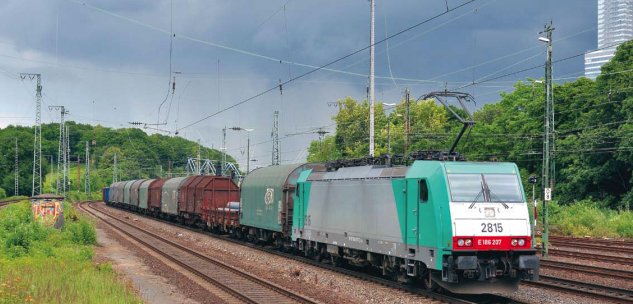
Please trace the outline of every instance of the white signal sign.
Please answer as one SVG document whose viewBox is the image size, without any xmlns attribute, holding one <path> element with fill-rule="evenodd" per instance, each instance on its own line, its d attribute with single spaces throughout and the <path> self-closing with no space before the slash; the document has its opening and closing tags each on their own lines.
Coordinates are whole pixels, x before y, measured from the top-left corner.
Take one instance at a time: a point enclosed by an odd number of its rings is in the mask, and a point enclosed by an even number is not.
<svg viewBox="0 0 633 304">
<path fill-rule="evenodd" d="M 551 201 L 552 197 L 552 189 L 550 188 L 545 188 L 544 191 L 544 200 L 547 201 Z"/>
</svg>

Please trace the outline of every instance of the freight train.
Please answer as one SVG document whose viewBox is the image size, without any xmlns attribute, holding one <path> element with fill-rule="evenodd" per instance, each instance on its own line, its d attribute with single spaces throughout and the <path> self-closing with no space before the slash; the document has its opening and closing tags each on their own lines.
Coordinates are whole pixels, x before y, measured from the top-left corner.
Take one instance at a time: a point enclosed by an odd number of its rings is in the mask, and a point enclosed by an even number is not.
<svg viewBox="0 0 633 304">
<path fill-rule="evenodd" d="M 334 264 L 345 264 L 376 269 L 385 276 L 431 289 L 443 288 L 456 293 L 486 293 L 516 289 L 519 280 L 539 280 L 539 260 L 535 253 L 527 204 L 518 169 L 514 163 L 458 162 L 435 160 L 418 160 L 407 166 L 387 166 L 365 165 L 326 169 L 323 164 L 289 164 L 257 169 L 247 174 L 239 188 L 228 176 L 200 176 L 118 182 L 103 190 L 104 200 L 109 204 L 211 230 L 230 234 L 238 238 L 276 246 L 320 261 L 327 260 Z"/>
</svg>

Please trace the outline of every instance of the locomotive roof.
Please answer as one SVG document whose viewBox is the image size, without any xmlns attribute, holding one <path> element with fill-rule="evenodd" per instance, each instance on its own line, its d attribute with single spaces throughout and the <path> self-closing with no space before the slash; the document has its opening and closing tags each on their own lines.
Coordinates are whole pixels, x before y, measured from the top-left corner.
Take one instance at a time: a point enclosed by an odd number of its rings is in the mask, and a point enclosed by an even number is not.
<svg viewBox="0 0 633 304">
<path fill-rule="evenodd" d="M 339 168 L 337 171 L 322 172 L 314 171 L 307 180 L 337 180 L 367 178 L 383 178 L 404 177 L 409 167 L 403 166 L 387 167 L 367 165 L 368 166 L 348 167 Z"/>
</svg>

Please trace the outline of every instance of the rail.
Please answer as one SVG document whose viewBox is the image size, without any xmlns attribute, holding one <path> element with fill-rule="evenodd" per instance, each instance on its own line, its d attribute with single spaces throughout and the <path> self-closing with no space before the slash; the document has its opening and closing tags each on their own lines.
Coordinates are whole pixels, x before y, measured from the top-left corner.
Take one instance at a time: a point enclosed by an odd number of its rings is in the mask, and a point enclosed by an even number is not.
<svg viewBox="0 0 633 304">
<path fill-rule="evenodd" d="M 121 232 L 131 238 L 205 280 L 245 303 L 317 303 L 316 301 L 295 293 L 287 289 L 256 277 L 215 259 L 203 255 L 154 233 L 137 227 L 95 208 L 89 202 L 87 208 L 83 205 L 87 203 L 80 203 L 79 208 L 99 219 L 114 229 Z"/>
</svg>

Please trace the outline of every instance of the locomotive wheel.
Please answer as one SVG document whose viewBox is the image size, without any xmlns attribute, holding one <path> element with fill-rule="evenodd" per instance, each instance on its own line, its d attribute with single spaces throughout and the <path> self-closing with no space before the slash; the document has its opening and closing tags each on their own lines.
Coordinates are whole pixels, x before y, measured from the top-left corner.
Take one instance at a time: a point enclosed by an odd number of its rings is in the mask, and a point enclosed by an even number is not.
<svg viewBox="0 0 633 304">
<path fill-rule="evenodd" d="M 422 282 L 422 284 L 426 290 L 433 291 L 437 291 L 439 290 L 439 286 L 432 278 L 432 276 L 431 271 L 427 271 L 427 275 L 424 275 L 421 280 Z"/>
</svg>

